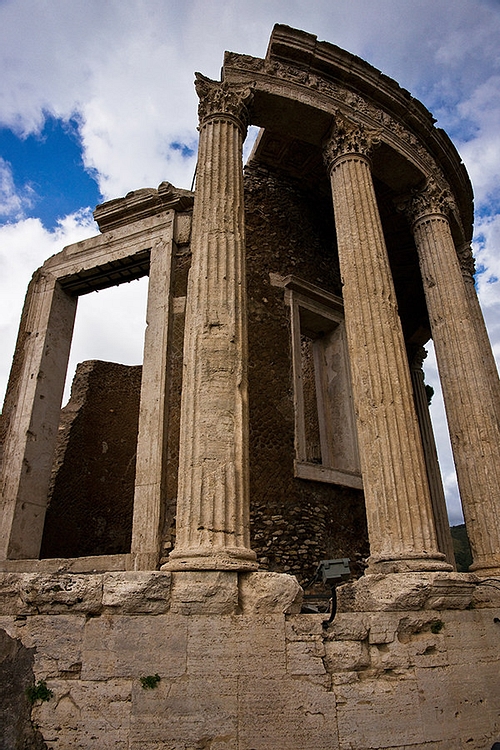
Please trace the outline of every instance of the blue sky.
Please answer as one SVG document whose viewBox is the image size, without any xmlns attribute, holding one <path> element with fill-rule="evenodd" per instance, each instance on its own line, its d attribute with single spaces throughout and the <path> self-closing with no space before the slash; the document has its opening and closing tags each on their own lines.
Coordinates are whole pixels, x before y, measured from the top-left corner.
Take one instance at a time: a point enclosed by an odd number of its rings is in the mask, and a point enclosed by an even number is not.
<svg viewBox="0 0 500 750">
<path fill-rule="evenodd" d="M 59 220 L 85 206 L 92 206 L 102 200 L 95 171 L 84 167 L 82 149 L 82 141 L 79 130 L 80 124 L 76 118 L 65 120 L 47 114 L 44 120 L 43 129 L 24 136 L 7 127 L 0 129 L 0 154 L 4 163 L 10 166 L 13 190 L 20 198 L 21 204 L 15 212 L 4 214 L 5 220 L 11 221 L 19 216 L 39 218 L 43 225 L 49 230 L 54 230 Z"/>
<path fill-rule="evenodd" d="M 26 287 L 33 271 L 62 246 L 97 233 L 91 212 L 96 203 L 144 186 L 157 186 L 163 179 L 189 189 L 193 177 L 197 139 L 197 102 L 193 84 L 194 70 L 218 79 L 225 49 L 264 57 L 272 26 L 278 22 L 306 30 L 363 58 L 399 82 L 426 105 L 457 146 L 472 179 L 476 198 L 476 236 L 474 246 L 478 268 L 478 291 L 496 354 L 500 358 L 500 0 L 309 0 L 254 0 L 252 4 L 238 0 L 155 0 L 0 0 L 0 399 L 5 389 Z M 80 299 L 71 362 L 98 356 L 128 363 L 141 361 L 146 284 L 145 280 Z M 442 406 L 437 398 L 433 407 L 445 486 L 452 522 L 461 519 Z M 430 353 L 427 367 L 428 379 L 435 387 L 439 379 Z"/>
</svg>

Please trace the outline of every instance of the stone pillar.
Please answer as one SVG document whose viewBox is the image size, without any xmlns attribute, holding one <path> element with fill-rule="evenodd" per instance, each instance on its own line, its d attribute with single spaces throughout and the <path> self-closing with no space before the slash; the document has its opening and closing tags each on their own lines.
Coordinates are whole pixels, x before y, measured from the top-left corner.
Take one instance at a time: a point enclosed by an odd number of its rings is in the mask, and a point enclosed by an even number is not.
<svg viewBox="0 0 500 750">
<path fill-rule="evenodd" d="M 475 269 L 475 264 L 470 245 L 470 242 L 458 247 L 457 251 L 465 286 L 466 295 L 468 300 L 472 323 L 475 330 L 482 356 L 484 366 L 488 373 L 488 378 L 492 392 L 492 399 L 497 411 L 497 418 L 500 425 L 500 381 L 496 364 L 475 287 L 474 279 Z"/>
<path fill-rule="evenodd" d="M 429 181 L 425 189 L 411 199 L 408 209 L 412 220 L 436 354 L 465 520 L 474 560 L 471 570 L 481 575 L 500 575 L 500 434 L 497 416 L 497 405 L 493 400 L 492 374 L 485 364 L 482 349 L 484 343 L 476 328 L 454 243 L 448 218 L 451 207 L 450 195 L 433 181 Z"/>
<path fill-rule="evenodd" d="M 175 212 L 171 211 L 171 221 L 165 228 L 164 236 L 156 241 L 151 248 L 147 311 L 147 325 L 145 336 L 138 433 L 132 538 L 131 547 L 134 570 L 153 570 L 157 568 L 160 554 L 162 512 L 165 500 L 167 424 L 168 418 L 168 357 L 171 334 L 173 297 L 171 290 Z"/>
<path fill-rule="evenodd" d="M 338 118 L 332 136 L 325 146 L 325 157 L 331 181 L 340 266 L 342 275 L 345 318 L 351 367 L 371 553 L 368 572 L 401 572 L 451 569 L 438 549 L 421 439 L 414 404 L 408 363 L 390 267 L 374 190 L 368 154 L 372 144 L 369 133 Z"/>
<path fill-rule="evenodd" d="M 0 559 L 36 559 L 39 555 L 42 538 L 55 444 L 58 432 L 60 412 L 78 298 L 66 294 L 54 276 L 41 268 L 35 275 L 30 285 L 23 313 L 23 325 L 18 341 L 24 339 L 22 352 L 15 351 L 22 361 L 18 374 L 20 384 L 15 406 L 10 416 L 10 423 L 6 438 L 2 474 L 2 507 L 0 515 Z"/>
<path fill-rule="evenodd" d="M 421 434 L 435 524 L 438 548 L 445 556 L 449 564 L 456 568 L 453 544 L 450 528 L 436 447 L 430 415 L 422 365 L 427 353 L 423 347 L 419 346 L 413 353 L 410 363 L 410 369 L 417 415 Z"/>
<path fill-rule="evenodd" d="M 247 368 L 246 301 L 242 146 L 248 119 L 247 108 L 252 96 L 250 89 L 212 81 L 197 73 L 196 88 L 199 96 L 200 136 L 191 246 L 192 258 L 187 300 L 181 416 L 176 546 L 165 567 L 172 570 L 252 570 L 257 568 L 255 553 L 250 550 L 249 517 Z"/>
</svg>

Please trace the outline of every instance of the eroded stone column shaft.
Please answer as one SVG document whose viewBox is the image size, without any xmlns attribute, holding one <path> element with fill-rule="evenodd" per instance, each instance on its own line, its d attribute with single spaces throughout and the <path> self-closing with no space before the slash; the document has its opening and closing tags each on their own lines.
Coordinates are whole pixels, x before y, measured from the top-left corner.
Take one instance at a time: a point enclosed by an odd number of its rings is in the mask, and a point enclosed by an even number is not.
<svg viewBox="0 0 500 750">
<path fill-rule="evenodd" d="M 409 370 L 392 278 L 373 185 L 369 160 L 364 154 L 348 151 L 363 142 L 363 133 L 335 134 L 325 150 L 330 172 L 340 265 L 342 274 L 345 317 L 351 365 L 371 553 L 370 566 L 371 570 L 395 571 L 449 569 L 438 550 L 420 434 L 414 406 Z"/>
<path fill-rule="evenodd" d="M 469 306 L 471 321 L 475 331 L 490 386 L 492 402 L 496 408 L 497 419 L 500 425 L 500 381 L 496 364 L 475 287 L 474 281 L 475 265 L 470 246 L 467 244 L 458 249 L 459 260 L 465 285 L 465 290 Z"/>
<path fill-rule="evenodd" d="M 183 385 L 181 414 L 176 546 L 167 565 L 170 569 L 254 569 L 256 556 L 250 549 L 249 523 L 247 359 L 245 259 L 242 153 L 243 136 L 246 131 L 246 104 L 252 92 L 207 80 L 199 75 L 196 88 L 200 97 L 200 135 L 197 178 L 192 235 L 192 262 L 187 299 Z"/>
<path fill-rule="evenodd" d="M 164 228 L 164 237 L 154 243 L 151 249 L 147 313 L 147 325 L 145 337 L 138 434 L 131 550 L 134 568 L 140 570 L 156 569 L 160 554 L 162 515 L 162 507 L 165 501 L 167 434 L 169 391 L 168 363 L 171 337 L 173 296 L 171 286 L 174 243 L 173 239 L 175 215 L 172 211 L 169 224 Z"/>
<path fill-rule="evenodd" d="M 427 201 L 422 199 L 413 206 L 414 230 L 429 314 L 463 508 L 474 561 L 472 571 L 487 575 L 500 573 L 500 437 L 490 373 L 485 365 L 481 350 L 481 340 L 475 328 L 447 216 L 441 210 L 430 194 Z"/>
<path fill-rule="evenodd" d="M 445 556 L 449 564 L 456 568 L 453 545 L 437 452 L 430 415 L 422 365 L 427 353 L 423 347 L 419 347 L 413 356 L 410 366 L 410 370 L 413 387 L 416 411 L 419 423 L 431 497 L 438 548 Z"/>
<path fill-rule="evenodd" d="M 62 399 L 76 310 L 77 298 L 66 293 L 54 276 L 42 268 L 35 275 L 30 285 L 23 314 L 22 332 L 25 338 L 21 354 L 16 348 L 16 355 L 20 356 L 19 389 L 6 440 L 1 485 L 2 505 L 0 515 L 0 559 L 37 558 L 40 553 L 54 450 L 57 437 Z"/>
</svg>

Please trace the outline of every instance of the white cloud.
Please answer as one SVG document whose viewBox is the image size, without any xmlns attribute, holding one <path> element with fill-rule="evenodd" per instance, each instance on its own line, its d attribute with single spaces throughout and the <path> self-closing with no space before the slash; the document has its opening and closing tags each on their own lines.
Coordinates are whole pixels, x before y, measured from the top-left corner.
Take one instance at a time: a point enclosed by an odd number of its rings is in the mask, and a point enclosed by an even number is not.
<svg viewBox="0 0 500 750">
<path fill-rule="evenodd" d="M 31 204 L 31 198 L 32 192 L 27 185 L 21 192 L 17 190 L 14 182 L 11 165 L 0 156 L 0 217 L 6 217 L 11 220 L 19 220 L 22 216 L 25 208 L 28 208 Z"/>
<path fill-rule="evenodd" d="M 53 232 L 48 232 L 37 218 L 31 218 L 0 226 L 0 279 L 2 280 L 0 298 L 0 338 L 4 355 L 0 359 L 0 397 L 2 401 L 10 369 L 25 293 L 32 274 L 48 257 L 61 250 L 64 246 L 93 235 L 97 230 L 89 211 L 84 211 L 66 217 Z"/>
<path fill-rule="evenodd" d="M 479 219 L 476 226 L 476 240 L 474 244 L 476 263 L 479 272 L 476 277 L 476 284 L 485 320 L 489 333 L 498 367 L 500 360 L 500 213 Z"/>
<path fill-rule="evenodd" d="M 477 87 L 469 98 L 458 105 L 458 112 L 464 119 L 469 121 L 474 129 L 472 136 L 458 146 L 466 164 L 474 186 L 476 199 L 479 203 L 486 202 L 492 198 L 500 198 L 500 73 L 491 76 Z"/>
<path fill-rule="evenodd" d="M 69 396 L 70 388 L 76 366 L 80 362 L 91 359 L 116 362 L 129 365 L 141 364 L 143 359 L 144 336 L 146 324 L 146 306 L 148 279 L 144 278 L 79 297 L 65 390 L 65 401 Z"/>
<path fill-rule="evenodd" d="M 436 359 L 433 345 L 431 340 L 425 347 L 429 354 L 424 362 L 425 381 L 434 388 L 434 394 L 431 403 L 430 412 L 439 460 L 450 524 L 455 525 L 463 522 L 463 517 L 454 464 L 447 424 L 443 398 L 440 383 Z"/>
</svg>

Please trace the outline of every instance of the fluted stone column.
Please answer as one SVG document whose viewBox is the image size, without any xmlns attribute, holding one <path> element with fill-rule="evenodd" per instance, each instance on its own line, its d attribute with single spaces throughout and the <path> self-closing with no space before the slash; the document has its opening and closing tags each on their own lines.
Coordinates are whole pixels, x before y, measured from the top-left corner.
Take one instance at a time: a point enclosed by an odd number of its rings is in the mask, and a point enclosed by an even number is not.
<svg viewBox="0 0 500 750">
<path fill-rule="evenodd" d="M 425 190 L 412 198 L 409 208 L 416 242 L 439 371 L 464 514 L 474 562 L 470 569 L 482 575 L 500 575 L 500 436 L 491 380 L 492 375 L 485 363 L 482 350 L 484 343 L 477 331 L 448 220 L 448 213 L 451 207 L 449 194 L 430 180 Z"/>
<path fill-rule="evenodd" d="M 242 146 L 247 124 L 247 106 L 252 98 L 251 90 L 212 81 L 197 74 L 196 88 L 199 96 L 200 136 L 191 246 L 192 260 L 187 299 L 181 415 L 176 545 L 165 567 L 174 570 L 251 570 L 257 567 L 255 553 L 250 550 L 249 522 L 247 361 L 245 258 Z"/>
<path fill-rule="evenodd" d="M 325 148 L 325 157 L 330 174 L 343 290 L 345 318 L 352 375 L 371 553 L 368 572 L 400 572 L 451 569 L 438 549 L 421 439 L 414 405 L 409 369 L 392 277 L 373 185 L 368 155 L 372 144 L 370 134 L 339 119 Z"/>
<path fill-rule="evenodd" d="M 445 554 L 446 559 L 454 568 L 456 567 L 453 544 L 450 528 L 436 447 L 430 415 L 422 365 L 427 353 L 424 347 L 419 346 L 413 351 L 410 363 L 410 369 L 417 415 L 419 423 L 430 491 L 438 546 L 439 550 Z"/>
<path fill-rule="evenodd" d="M 475 264 L 471 249 L 470 243 L 466 243 L 457 249 L 458 256 L 465 285 L 466 296 L 468 300 L 472 323 L 475 330 L 481 352 L 484 366 L 487 370 L 493 403 L 496 407 L 497 417 L 500 425 L 500 381 L 496 364 L 476 291 L 474 282 Z"/>
</svg>

